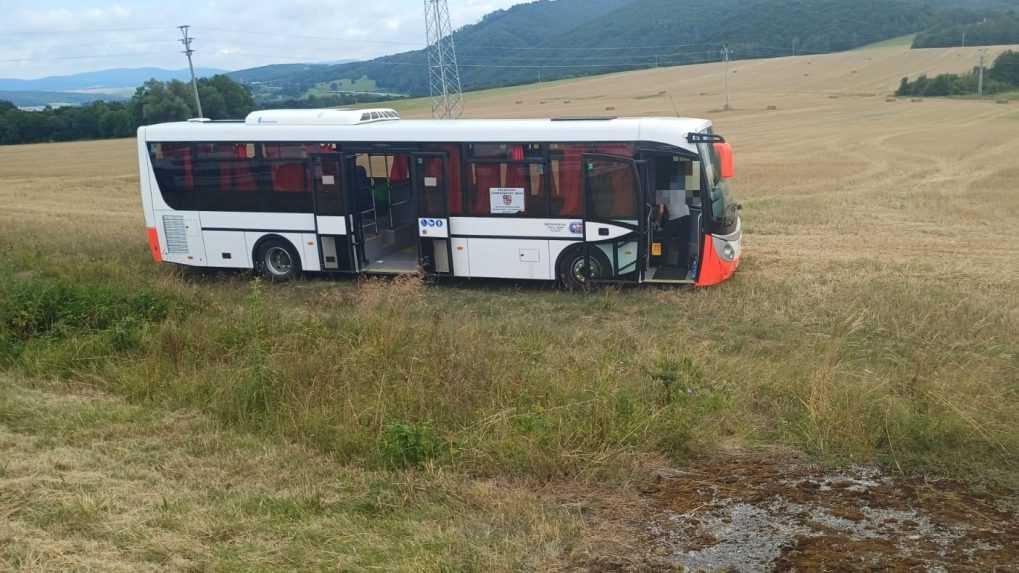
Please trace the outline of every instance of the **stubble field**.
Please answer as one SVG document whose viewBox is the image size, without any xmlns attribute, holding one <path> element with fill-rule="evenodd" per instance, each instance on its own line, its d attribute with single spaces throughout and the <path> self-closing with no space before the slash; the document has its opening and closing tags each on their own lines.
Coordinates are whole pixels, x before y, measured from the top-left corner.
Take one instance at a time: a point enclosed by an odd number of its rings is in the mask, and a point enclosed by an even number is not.
<svg viewBox="0 0 1019 573">
<path fill-rule="evenodd" d="M 820 557 L 849 569 L 892 563 L 902 566 L 1009 567 L 1016 563 L 1015 499 L 1019 460 L 1019 105 L 985 100 L 890 100 L 901 76 L 969 69 L 977 60 L 976 49 L 910 50 L 895 45 L 840 54 L 733 63 L 730 70 L 733 110 L 722 112 L 720 65 L 662 69 L 468 94 L 468 116 L 675 115 L 710 117 L 737 150 L 735 193 L 744 206 L 745 259 L 734 281 L 710 290 L 611 289 L 575 295 L 540 286 L 487 282 L 427 286 L 413 280 L 353 282 L 310 278 L 292 286 L 265 285 L 235 273 L 182 274 L 149 261 L 141 215 L 134 141 L 0 147 L 0 549 L 0 570 L 202 571 L 307 570 L 501 571 L 562 569 L 657 570 L 673 566 L 810 569 Z M 800 522 L 743 561 L 710 560 L 741 535 L 712 521 L 787 509 L 814 506 L 813 530 Z M 877 508 L 912 526 L 883 526 L 884 546 L 861 532 L 874 517 Z M 404 102 L 405 117 L 422 114 L 421 102 Z M 840 495 L 816 494 L 844 481 Z"/>
</svg>

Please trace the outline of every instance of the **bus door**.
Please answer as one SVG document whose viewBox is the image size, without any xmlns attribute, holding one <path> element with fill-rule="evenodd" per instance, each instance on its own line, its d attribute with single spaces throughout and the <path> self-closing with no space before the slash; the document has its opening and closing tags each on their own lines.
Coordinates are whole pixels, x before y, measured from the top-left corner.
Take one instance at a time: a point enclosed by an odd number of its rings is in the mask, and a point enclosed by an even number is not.
<svg viewBox="0 0 1019 573">
<path fill-rule="evenodd" d="M 584 225 L 584 238 L 586 258 L 586 273 L 591 283 L 639 283 L 647 262 L 647 226 L 641 190 L 638 162 L 626 157 L 594 154 L 584 154 L 583 159 L 584 184 L 586 203 L 586 215 Z"/>
<path fill-rule="evenodd" d="M 450 277 L 453 273 L 449 225 L 449 186 L 448 155 L 443 152 L 423 152 L 413 154 L 413 167 L 414 195 L 418 202 L 419 263 L 426 274 Z"/>
<path fill-rule="evenodd" d="M 323 271 L 332 272 L 359 272 L 359 262 L 357 254 L 359 242 L 352 230 L 356 228 L 347 212 L 346 205 L 350 204 L 347 189 L 350 187 L 343 184 L 345 172 L 342 155 L 337 153 L 325 153 L 312 156 L 312 166 L 314 178 L 314 199 L 316 232 L 318 239 L 320 262 Z"/>
</svg>

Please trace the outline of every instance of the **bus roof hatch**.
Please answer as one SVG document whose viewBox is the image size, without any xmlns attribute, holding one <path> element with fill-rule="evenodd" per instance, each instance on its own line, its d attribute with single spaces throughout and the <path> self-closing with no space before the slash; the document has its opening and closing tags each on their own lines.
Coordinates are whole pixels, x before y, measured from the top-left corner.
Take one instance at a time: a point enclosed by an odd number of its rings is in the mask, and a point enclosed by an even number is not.
<svg viewBox="0 0 1019 573">
<path fill-rule="evenodd" d="M 252 112 L 245 118 L 245 123 L 249 125 L 357 125 L 385 121 L 400 120 L 399 113 L 392 109 L 382 108 L 372 109 L 291 109 L 265 110 Z"/>
</svg>

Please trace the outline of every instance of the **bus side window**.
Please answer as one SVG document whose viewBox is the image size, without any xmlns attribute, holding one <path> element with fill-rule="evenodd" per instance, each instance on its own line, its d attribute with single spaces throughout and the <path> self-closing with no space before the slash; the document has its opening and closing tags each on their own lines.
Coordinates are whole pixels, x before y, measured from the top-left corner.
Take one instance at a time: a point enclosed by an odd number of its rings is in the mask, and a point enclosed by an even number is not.
<svg viewBox="0 0 1019 573">
<path fill-rule="evenodd" d="M 467 193 L 468 191 L 469 214 L 476 216 L 509 215 L 541 217 L 546 216 L 548 212 L 543 160 L 529 155 L 527 150 L 536 149 L 540 152 L 540 147 L 536 145 L 477 144 L 470 146 L 476 158 L 482 151 L 493 155 L 497 152 L 502 155 L 495 159 L 477 159 L 469 163 Z"/>
<path fill-rule="evenodd" d="M 637 188 L 634 170 L 631 162 L 611 159 L 593 158 L 586 161 L 586 173 L 591 199 L 590 203 L 592 211 L 588 216 L 592 218 L 620 220 L 638 220 Z"/>
<path fill-rule="evenodd" d="M 463 214 L 463 196 L 464 190 L 462 182 L 461 146 L 453 144 L 435 144 L 425 146 L 425 150 L 446 152 L 448 160 L 447 164 L 448 174 L 448 213 L 451 217 Z"/>
<path fill-rule="evenodd" d="M 257 211 L 263 208 L 262 195 L 259 191 L 257 175 L 258 167 L 254 144 L 231 143 L 195 144 L 195 159 L 200 206 L 202 210 L 217 211 Z"/>
<path fill-rule="evenodd" d="M 446 187 L 446 178 L 443 159 L 432 157 L 425 158 L 418 158 L 418 165 L 422 172 L 423 186 L 421 199 L 422 215 L 428 217 L 443 217 L 446 213 L 447 192 Z"/>
<path fill-rule="evenodd" d="M 308 155 L 306 146 L 302 144 L 262 144 L 263 171 L 268 181 L 270 190 L 267 210 L 274 212 L 312 212 L 312 203 Z"/>
<path fill-rule="evenodd" d="M 555 217 L 583 217 L 583 177 L 581 162 L 584 148 L 571 146 L 554 146 L 561 148 L 566 148 L 561 151 L 553 151 L 550 163 L 552 194 L 550 216 Z"/>
<path fill-rule="evenodd" d="M 195 190 L 195 180 L 194 165 L 192 159 L 192 146 L 188 143 L 152 143 L 150 147 L 150 156 L 157 184 L 164 201 L 167 205 L 176 210 L 190 210 L 197 209 L 197 200 Z"/>
</svg>

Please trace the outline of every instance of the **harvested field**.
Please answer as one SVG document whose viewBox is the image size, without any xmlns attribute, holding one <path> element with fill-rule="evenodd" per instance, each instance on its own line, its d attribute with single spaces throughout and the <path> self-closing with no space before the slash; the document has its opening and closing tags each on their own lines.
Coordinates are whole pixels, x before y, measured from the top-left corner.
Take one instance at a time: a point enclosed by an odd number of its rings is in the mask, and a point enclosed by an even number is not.
<svg viewBox="0 0 1019 573">
<path fill-rule="evenodd" d="M 660 69 L 468 94 L 467 114 L 484 118 L 571 115 L 687 115 L 711 117 L 736 150 L 735 196 L 744 204 L 745 262 L 732 282 L 709 290 L 608 289 L 581 296 L 527 284 L 475 282 L 427 286 L 413 280 L 355 282 L 314 278 L 283 286 L 259 284 L 242 273 L 182 273 L 150 263 L 141 216 L 133 140 L 0 147 L 0 441 L 0 570 L 22 571 L 531 570 L 670 571 L 681 565 L 697 570 L 1016 570 L 1019 470 L 1019 117 L 1014 107 L 976 99 L 889 100 L 902 75 L 965 71 L 977 61 L 977 49 L 917 50 L 894 45 L 832 55 L 735 62 L 731 79 L 733 111 L 722 112 L 720 65 Z M 422 113 L 422 102 L 402 102 L 407 117 Z"/>
</svg>

